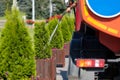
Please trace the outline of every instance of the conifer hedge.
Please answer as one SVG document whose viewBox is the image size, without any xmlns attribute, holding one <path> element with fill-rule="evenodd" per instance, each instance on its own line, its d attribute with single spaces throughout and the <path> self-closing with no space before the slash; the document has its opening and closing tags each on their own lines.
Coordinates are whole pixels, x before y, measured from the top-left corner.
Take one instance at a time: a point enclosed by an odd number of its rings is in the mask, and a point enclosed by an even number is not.
<svg viewBox="0 0 120 80">
<path fill-rule="evenodd" d="M 71 34 L 71 37 L 72 35 L 75 30 L 75 27 L 74 20 L 75 22 L 74 17 L 70 16 L 71 15 L 66 15 L 66 17 L 65 17 L 67 21 L 67 23 L 69 26 L 69 30 Z"/>
<path fill-rule="evenodd" d="M 58 27 L 52 39 L 50 45 L 51 43 L 51 48 L 55 48 L 62 49 L 64 44 L 64 41 L 61 29 L 60 25 L 58 25 Z M 49 29 L 50 31 L 50 35 L 51 35 L 55 28 L 58 23 L 58 21 L 55 17 L 55 19 L 50 20 L 48 24 Z"/>
<path fill-rule="evenodd" d="M 25 26 L 24 21 L 23 21 L 21 16 L 20 15 L 20 11 L 18 9 L 14 8 L 11 11 L 6 13 L 7 23 L 6 21 L 5 27 L 2 32 L 1 34 L 0 49 L 0 77 L 4 79 L 5 80 L 22 80 L 30 78 L 33 75 L 35 75 L 35 62 L 33 50 L 30 36 L 26 27 Z"/>
<path fill-rule="evenodd" d="M 71 33 L 70 28 L 71 24 L 70 26 L 67 21 L 68 21 L 67 18 L 67 16 L 64 16 L 62 19 L 61 24 L 60 24 L 63 36 L 64 42 L 65 43 L 66 43 L 71 40 Z"/>
<path fill-rule="evenodd" d="M 34 36 L 34 42 L 35 46 L 33 47 L 35 47 L 35 51 L 36 57 L 37 59 L 41 59 L 50 58 L 52 54 L 51 49 L 49 44 L 48 46 L 48 41 L 50 37 L 49 29 L 48 28 L 50 27 L 47 27 L 45 22 L 37 22 L 35 23 Z"/>
</svg>

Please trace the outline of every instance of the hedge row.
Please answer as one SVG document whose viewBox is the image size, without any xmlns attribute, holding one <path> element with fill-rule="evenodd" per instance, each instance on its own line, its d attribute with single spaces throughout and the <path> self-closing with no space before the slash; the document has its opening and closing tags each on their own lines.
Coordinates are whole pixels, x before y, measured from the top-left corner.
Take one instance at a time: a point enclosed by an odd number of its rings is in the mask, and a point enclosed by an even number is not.
<svg viewBox="0 0 120 80">
<path fill-rule="evenodd" d="M 52 19 L 50 19 L 48 23 L 43 22 L 41 23 L 37 22 L 35 23 L 35 27 L 34 31 L 35 33 L 34 37 L 35 43 L 35 49 L 36 57 L 40 59 L 49 58 L 51 57 L 51 50 L 49 49 L 54 48 L 60 49 L 63 48 L 65 42 L 66 43 L 70 41 L 72 37 L 72 33 L 74 30 L 74 21 L 73 21 L 74 19 L 67 15 L 65 15 L 62 19 L 62 20 L 63 21 L 59 22 L 56 16 L 55 19 L 53 16 Z M 49 44 L 49 41 L 51 36 L 56 27 L 57 27 L 57 28 L 54 35 L 53 36 Z"/>
<path fill-rule="evenodd" d="M 73 30 L 74 32 L 74 21 L 70 22 L 71 18 L 67 16 L 63 17 L 61 23 L 58 23 L 58 20 L 57 18 L 51 20 L 47 23 L 43 22 L 37 22 L 35 23 L 34 36 L 34 50 L 32 46 L 31 38 L 26 27 L 25 26 L 24 21 L 23 21 L 19 11 L 17 8 L 13 8 L 12 11 L 7 11 L 6 13 L 6 17 L 7 21 L 3 30 L 2 31 L 0 39 L 1 39 L 0 44 L 0 78 L 6 80 L 20 80 L 24 79 L 29 80 L 29 78 L 33 75 L 35 75 L 35 59 L 43 59 L 52 57 L 51 48 L 63 48 L 64 43 L 65 43 L 71 40 L 72 32 Z M 55 33 L 52 38 L 51 42 L 49 43 L 48 43 L 50 39 L 51 35 L 55 28 L 57 24 L 58 24 L 58 27 Z M 71 22 L 72 24 L 70 24 Z M 72 25 L 72 29 L 71 26 Z"/>
<path fill-rule="evenodd" d="M 48 41 L 50 37 L 50 33 L 48 27 L 47 27 L 45 22 L 37 22 L 36 24 L 35 22 L 35 26 L 34 33 L 35 31 L 34 36 L 34 42 L 35 40 L 34 45 L 35 45 L 34 48 L 35 46 L 35 51 L 36 57 L 37 59 L 41 59 L 50 58 L 51 56 L 51 49 L 49 44 L 48 46 Z"/>
</svg>

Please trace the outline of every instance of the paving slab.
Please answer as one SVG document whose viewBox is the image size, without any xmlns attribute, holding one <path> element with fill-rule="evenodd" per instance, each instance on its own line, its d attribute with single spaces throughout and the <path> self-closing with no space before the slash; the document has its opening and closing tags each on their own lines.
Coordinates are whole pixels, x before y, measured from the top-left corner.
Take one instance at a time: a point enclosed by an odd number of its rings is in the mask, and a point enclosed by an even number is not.
<svg viewBox="0 0 120 80">
<path fill-rule="evenodd" d="M 56 80 L 68 80 L 67 75 L 68 66 L 69 60 L 68 58 L 65 58 L 65 66 L 63 67 L 57 67 L 56 70 Z"/>
</svg>

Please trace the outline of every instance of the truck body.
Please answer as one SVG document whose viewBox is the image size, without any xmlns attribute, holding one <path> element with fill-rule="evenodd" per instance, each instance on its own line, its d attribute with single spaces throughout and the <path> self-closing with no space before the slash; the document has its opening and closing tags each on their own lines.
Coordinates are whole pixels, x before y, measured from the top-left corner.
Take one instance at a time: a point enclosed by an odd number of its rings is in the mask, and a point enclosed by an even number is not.
<svg viewBox="0 0 120 80">
<path fill-rule="evenodd" d="M 119 13 L 120 7 L 116 5 L 120 5 L 120 1 L 119 0 L 115 1 L 111 0 L 110 1 L 100 0 L 77 0 L 77 5 L 75 9 L 75 15 L 76 19 L 75 24 L 76 24 L 75 28 L 76 30 L 73 34 L 72 41 L 71 39 L 70 54 L 70 59 L 68 72 L 68 76 L 75 76 L 79 78 L 81 77 L 80 74 L 82 74 L 81 70 L 92 71 L 94 72 L 94 79 L 92 77 L 91 79 L 89 78 L 88 80 L 120 80 L 120 58 L 119 59 L 120 53 L 120 17 Z M 81 78 L 80 80 L 82 80 Z"/>
</svg>

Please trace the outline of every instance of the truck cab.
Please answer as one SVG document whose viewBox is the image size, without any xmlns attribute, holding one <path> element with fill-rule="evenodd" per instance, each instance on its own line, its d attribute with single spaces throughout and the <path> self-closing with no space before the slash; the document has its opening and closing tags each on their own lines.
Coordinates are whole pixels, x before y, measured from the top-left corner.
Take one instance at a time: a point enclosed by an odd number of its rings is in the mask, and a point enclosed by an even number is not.
<svg viewBox="0 0 120 80">
<path fill-rule="evenodd" d="M 119 56 L 120 56 L 120 17 L 120 7 L 116 5 L 118 5 L 120 4 L 120 0 L 115 1 L 111 0 L 109 2 L 106 0 L 77 0 L 77 5 L 75 8 L 75 26 L 76 31 L 73 34 L 73 36 L 71 42 L 70 51 L 70 55 L 69 59 L 70 59 L 68 71 L 68 77 L 72 78 L 77 78 L 81 80 L 120 80 L 120 63 L 119 65 L 120 60 Z M 84 71 L 93 77 L 87 78 L 85 78 L 89 75 L 86 75 L 82 76 L 83 71 Z M 73 80 L 75 79 L 71 79 L 69 80 Z"/>
</svg>

